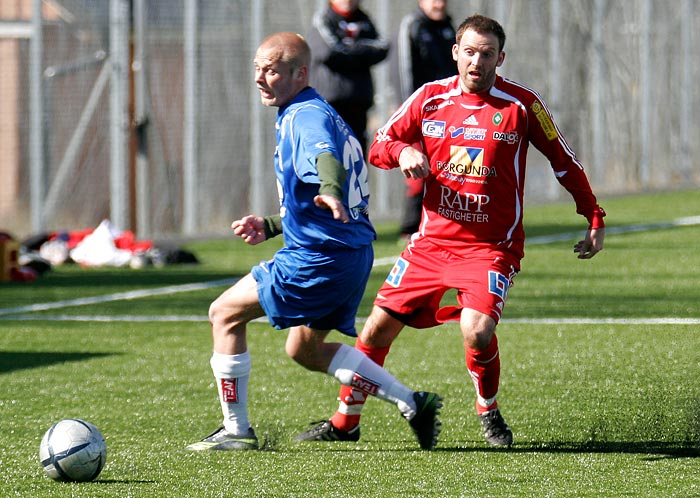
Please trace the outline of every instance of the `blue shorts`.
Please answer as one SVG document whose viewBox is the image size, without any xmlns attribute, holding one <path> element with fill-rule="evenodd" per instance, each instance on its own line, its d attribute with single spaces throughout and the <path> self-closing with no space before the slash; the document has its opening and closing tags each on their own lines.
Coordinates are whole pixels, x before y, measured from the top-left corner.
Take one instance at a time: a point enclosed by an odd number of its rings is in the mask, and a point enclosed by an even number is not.
<svg viewBox="0 0 700 498">
<path fill-rule="evenodd" d="M 284 248 L 277 252 L 272 260 L 261 263 L 250 270 L 258 285 L 258 295 L 261 306 L 266 313 L 271 325 L 278 329 L 285 329 L 293 326 L 304 325 L 320 330 L 336 329 L 349 336 L 356 336 L 355 321 L 358 308 L 364 293 L 373 263 L 373 249 L 371 244 L 359 249 L 335 250 L 322 253 L 302 248 L 292 249 Z"/>
</svg>

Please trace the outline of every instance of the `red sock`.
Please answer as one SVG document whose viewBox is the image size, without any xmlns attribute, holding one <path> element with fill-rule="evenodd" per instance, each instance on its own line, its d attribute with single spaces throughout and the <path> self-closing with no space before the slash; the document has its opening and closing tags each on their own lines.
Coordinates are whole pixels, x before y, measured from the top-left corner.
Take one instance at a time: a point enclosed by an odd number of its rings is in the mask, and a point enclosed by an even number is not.
<svg viewBox="0 0 700 498">
<path fill-rule="evenodd" d="M 340 404 L 338 410 L 330 419 L 332 425 L 336 428 L 345 431 L 349 431 L 359 424 L 362 409 L 366 400 L 367 395 L 359 390 L 353 389 L 348 386 L 342 385 L 339 394 Z M 355 348 L 364 353 L 378 365 L 383 366 L 386 357 L 390 349 L 390 346 L 378 348 L 371 347 L 364 344 L 359 337 L 356 341 Z"/>
<path fill-rule="evenodd" d="M 500 361 L 497 338 L 495 334 L 487 348 L 483 350 L 479 350 L 466 348 L 466 365 L 475 387 L 477 394 L 476 410 L 478 415 L 494 410 L 498 407 L 496 396 L 498 391 L 500 375 Z"/>
</svg>

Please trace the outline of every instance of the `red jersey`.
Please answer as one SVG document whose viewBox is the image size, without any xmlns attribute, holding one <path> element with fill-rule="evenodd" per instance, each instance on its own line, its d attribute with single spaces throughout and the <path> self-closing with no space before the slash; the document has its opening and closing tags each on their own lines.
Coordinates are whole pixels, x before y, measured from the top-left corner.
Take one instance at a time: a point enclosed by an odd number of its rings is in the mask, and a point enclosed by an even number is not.
<svg viewBox="0 0 700 498">
<path fill-rule="evenodd" d="M 590 228 L 602 228 L 604 212 L 598 205 L 582 166 L 554 123 L 549 111 L 537 92 L 499 76 L 488 92 L 473 94 L 462 92 L 458 76 L 426 84 L 409 97 L 377 134 L 369 150 L 368 162 L 382 169 L 398 168 L 400 152 L 408 145 L 419 143 L 430 162 L 431 173 L 425 180 L 422 218 L 419 233 L 442 246 L 459 250 L 484 246 L 502 249 L 522 257 L 524 240 L 523 220 L 523 197 L 527 150 L 530 142 L 548 159 L 559 182 L 573 197 L 578 213 L 587 218 Z"/>
</svg>

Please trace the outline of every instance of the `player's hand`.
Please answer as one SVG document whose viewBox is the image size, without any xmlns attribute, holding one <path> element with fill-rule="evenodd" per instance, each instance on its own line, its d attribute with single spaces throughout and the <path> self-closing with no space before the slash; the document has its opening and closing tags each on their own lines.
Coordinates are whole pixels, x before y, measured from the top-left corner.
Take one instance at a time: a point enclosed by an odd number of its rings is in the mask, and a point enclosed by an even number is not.
<svg viewBox="0 0 700 498">
<path fill-rule="evenodd" d="M 324 194 L 320 194 L 314 197 L 314 202 L 317 207 L 331 210 L 334 218 L 335 219 L 346 223 L 350 220 L 347 212 L 341 201 L 332 196 Z"/>
<path fill-rule="evenodd" d="M 427 157 L 424 153 L 412 146 L 406 146 L 401 152 L 399 156 L 399 163 L 401 171 L 406 178 L 411 178 L 418 179 L 427 177 L 430 173 L 430 165 Z"/>
<path fill-rule="evenodd" d="M 263 218 L 252 215 L 248 215 L 233 222 L 231 226 L 235 235 L 241 237 L 247 244 L 254 245 L 266 241 L 266 236 L 264 232 L 264 222 Z"/>
<path fill-rule="evenodd" d="M 578 253 L 578 259 L 590 259 L 603 249 L 604 236 L 605 232 L 604 228 L 587 230 L 585 239 L 576 243 L 573 251 Z"/>
</svg>

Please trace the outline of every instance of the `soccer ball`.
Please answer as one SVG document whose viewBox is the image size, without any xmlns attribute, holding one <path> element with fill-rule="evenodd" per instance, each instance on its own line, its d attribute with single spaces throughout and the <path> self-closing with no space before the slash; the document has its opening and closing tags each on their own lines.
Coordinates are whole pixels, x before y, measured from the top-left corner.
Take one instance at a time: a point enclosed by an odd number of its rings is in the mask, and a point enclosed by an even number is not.
<svg viewBox="0 0 700 498">
<path fill-rule="evenodd" d="M 106 461 L 107 448 L 103 437 L 99 430 L 91 423 L 78 419 L 64 419 L 52 425 L 44 435 L 41 442 L 39 454 L 41 462 L 46 473 L 53 479 L 59 481 L 90 481 L 95 479 L 100 473 Z"/>
</svg>

